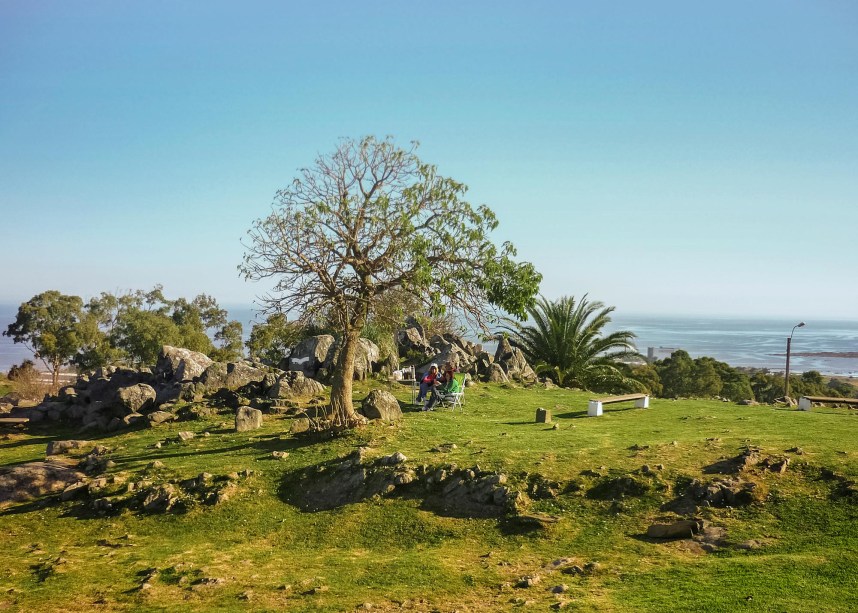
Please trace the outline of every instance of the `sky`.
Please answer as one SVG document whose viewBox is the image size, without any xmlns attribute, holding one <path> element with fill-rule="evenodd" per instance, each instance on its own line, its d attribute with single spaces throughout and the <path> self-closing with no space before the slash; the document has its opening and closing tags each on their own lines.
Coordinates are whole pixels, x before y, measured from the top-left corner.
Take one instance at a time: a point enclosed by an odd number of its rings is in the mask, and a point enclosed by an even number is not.
<svg viewBox="0 0 858 613">
<path fill-rule="evenodd" d="M 540 290 L 547 297 L 588 294 L 624 313 L 858 319 L 858 4 L 850 1 L 666 2 L 352 2 L 0 1 L 0 219 L 3 271 L 0 275 L 0 303 L 16 304 L 50 288 L 86 297 L 162 284 L 168 297 L 213 294 L 222 305 L 249 305 L 269 288 L 239 277 L 243 238 L 254 220 L 268 215 L 275 192 L 344 137 L 392 135 L 402 146 L 417 139 L 421 158 L 469 187 L 469 202 L 491 206 L 501 223 L 494 238 L 508 241 L 545 276 Z"/>
</svg>

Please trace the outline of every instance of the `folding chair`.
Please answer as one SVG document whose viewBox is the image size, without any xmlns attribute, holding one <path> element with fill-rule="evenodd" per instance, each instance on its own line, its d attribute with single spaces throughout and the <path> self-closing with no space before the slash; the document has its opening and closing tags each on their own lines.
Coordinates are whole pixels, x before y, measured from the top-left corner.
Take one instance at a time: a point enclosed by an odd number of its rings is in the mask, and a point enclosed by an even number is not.
<svg viewBox="0 0 858 613">
<path fill-rule="evenodd" d="M 441 393 L 438 401 L 441 406 L 450 407 L 453 411 L 458 405 L 464 413 L 465 374 L 458 374 L 453 376 L 456 384 L 456 391 Z"/>
</svg>

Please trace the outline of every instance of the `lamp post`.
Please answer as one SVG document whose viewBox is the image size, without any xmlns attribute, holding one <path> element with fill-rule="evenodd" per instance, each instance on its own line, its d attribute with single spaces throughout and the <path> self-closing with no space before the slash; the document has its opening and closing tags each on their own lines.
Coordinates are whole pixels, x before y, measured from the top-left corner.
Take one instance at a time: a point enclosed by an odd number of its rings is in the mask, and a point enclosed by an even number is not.
<svg viewBox="0 0 858 613">
<path fill-rule="evenodd" d="M 789 398 L 789 383 L 790 361 L 791 340 L 796 328 L 802 327 L 806 325 L 805 322 L 800 322 L 794 326 L 789 337 L 787 338 L 786 353 L 785 381 L 784 392 L 784 396 L 785 400 Z"/>
</svg>

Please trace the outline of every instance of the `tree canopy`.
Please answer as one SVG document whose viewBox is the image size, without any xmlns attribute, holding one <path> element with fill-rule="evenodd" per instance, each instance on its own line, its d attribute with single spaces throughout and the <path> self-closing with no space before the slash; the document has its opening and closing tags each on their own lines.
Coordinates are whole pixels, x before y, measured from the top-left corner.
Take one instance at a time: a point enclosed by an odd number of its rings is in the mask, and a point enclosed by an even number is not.
<svg viewBox="0 0 858 613">
<path fill-rule="evenodd" d="M 273 279 L 273 290 L 261 299 L 269 310 L 297 314 L 304 320 L 324 311 L 333 317 L 341 336 L 341 346 L 332 383 L 332 408 L 336 421 L 346 424 L 354 420 L 351 391 L 356 343 L 374 308 L 377 297 L 397 288 L 418 296 L 430 312 L 457 311 L 476 324 L 484 326 L 491 320 L 491 305 L 521 319 L 536 294 L 541 277 L 530 263 L 514 261 L 516 249 L 508 242 L 498 246 L 489 237 L 498 224 L 495 214 L 485 205 L 474 207 L 464 200 L 466 185 L 438 174 L 435 166 L 422 162 L 415 154 L 416 144 L 403 150 L 390 139 L 367 137 L 359 140 L 343 139 L 332 153 L 319 156 L 313 165 L 301 170 L 290 186 L 277 193 L 271 214 L 252 225 L 241 270 L 248 280 Z"/>
<path fill-rule="evenodd" d="M 54 289 L 39 294 L 19 306 L 16 318 L 3 333 L 17 343 L 22 343 L 31 350 L 36 358 L 41 360 L 51 372 L 53 387 L 56 388 L 61 367 L 71 361 L 81 346 L 79 328 L 83 315 L 83 302 L 80 297 L 62 294 Z"/>
<path fill-rule="evenodd" d="M 548 376 L 560 386 L 571 386 L 598 391 L 642 390 L 644 385 L 630 377 L 631 371 L 619 360 L 639 356 L 633 345 L 634 334 L 627 331 L 616 331 L 606 335 L 603 329 L 611 321 L 610 314 L 615 309 L 597 301 L 588 301 L 586 294 L 579 302 L 571 295 L 551 302 L 542 296 L 528 311 L 532 323 L 506 328 L 512 335 L 511 340 L 522 349 L 536 372 Z"/>
</svg>

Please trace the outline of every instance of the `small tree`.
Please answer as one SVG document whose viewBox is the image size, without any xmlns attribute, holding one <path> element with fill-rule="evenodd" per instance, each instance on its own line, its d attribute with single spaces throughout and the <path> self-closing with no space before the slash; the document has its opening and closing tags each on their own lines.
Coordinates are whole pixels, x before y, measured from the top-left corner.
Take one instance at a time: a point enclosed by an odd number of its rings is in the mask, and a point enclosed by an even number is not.
<svg viewBox="0 0 858 613">
<path fill-rule="evenodd" d="M 50 290 L 37 295 L 19 306 L 16 318 L 3 333 L 17 343 L 23 343 L 52 373 L 52 389 L 58 388 L 59 373 L 62 366 L 71 361 L 81 347 L 79 328 L 83 313 L 83 302 L 80 297 L 65 295 L 55 290 Z"/>
<path fill-rule="evenodd" d="M 414 153 L 416 145 L 407 150 L 396 147 L 391 139 L 364 138 L 359 141 L 344 139 L 332 154 L 319 156 L 312 167 L 302 170 L 291 186 L 278 192 L 270 216 L 257 221 L 249 232 L 249 245 L 240 269 L 247 280 L 275 279 L 274 291 L 261 299 L 269 311 L 297 313 L 306 321 L 321 312 L 332 315 L 342 340 L 332 380 L 331 409 L 337 425 L 349 425 L 357 421 L 352 404 L 352 382 L 357 344 L 377 297 L 398 287 L 416 294 L 432 313 L 454 308 L 478 325 L 486 327 L 488 305 L 494 305 L 521 319 L 536 293 L 541 277 L 529 263 L 514 263 L 515 250 L 509 242 L 498 248 L 488 238 L 497 225 L 494 213 L 486 206 L 473 207 L 463 199 L 466 185 L 438 175 L 434 166 L 421 162 Z"/>
</svg>

